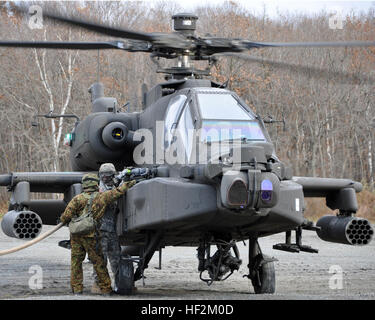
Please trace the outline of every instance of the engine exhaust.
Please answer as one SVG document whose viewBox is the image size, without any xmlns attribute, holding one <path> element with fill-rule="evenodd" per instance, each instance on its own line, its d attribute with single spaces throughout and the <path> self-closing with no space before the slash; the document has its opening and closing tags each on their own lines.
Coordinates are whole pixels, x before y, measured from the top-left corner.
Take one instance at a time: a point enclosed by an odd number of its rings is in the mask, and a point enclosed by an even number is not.
<svg viewBox="0 0 375 320">
<path fill-rule="evenodd" d="M 368 220 L 362 218 L 352 217 L 347 217 L 327 215 L 319 219 L 316 225 L 321 228 L 321 229 L 316 232 L 320 239 L 331 242 L 353 245 L 366 245 L 370 243 L 372 239 L 374 234 L 374 230 Z"/>
<path fill-rule="evenodd" d="M 13 210 L 8 212 L 4 215 L 1 223 L 1 227 L 3 231 L 7 236 L 25 240 L 35 239 L 40 233 L 42 229 L 42 221 L 40 217 L 35 213 L 31 211 L 19 211 Z"/>
</svg>

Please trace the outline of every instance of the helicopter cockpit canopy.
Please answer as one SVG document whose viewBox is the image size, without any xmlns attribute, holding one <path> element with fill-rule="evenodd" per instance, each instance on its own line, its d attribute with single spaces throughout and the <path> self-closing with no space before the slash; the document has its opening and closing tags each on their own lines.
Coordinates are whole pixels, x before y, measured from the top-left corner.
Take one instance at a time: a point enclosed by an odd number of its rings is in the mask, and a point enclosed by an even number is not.
<svg viewBox="0 0 375 320">
<path fill-rule="evenodd" d="M 253 113 L 246 109 L 241 104 L 230 92 L 207 91 L 197 92 L 197 98 L 201 121 L 202 119 L 201 134 L 201 141 L 206 142 L 220 142 L 238 140 L 238 139 L 246 141 L 264 141 L 266 140 L 258 121 Z"/>
<path fill-rule="evenodd" d="M 194 147 L 197 143 L 206 145 L 237 142 L 242 143 L 251 143 L 268 142 L 265 128 L 253 112 L 231 92 L 225 89 L 211 88 L 197 88 L 183 94 L 176 95 L 170 101 L 165 114 L 164 123 L 164 145 L 165 149 L 179 149 L 181 153 L 182 161 L 189 161 L 195 158 L 192 154 Z"/>
</svg>

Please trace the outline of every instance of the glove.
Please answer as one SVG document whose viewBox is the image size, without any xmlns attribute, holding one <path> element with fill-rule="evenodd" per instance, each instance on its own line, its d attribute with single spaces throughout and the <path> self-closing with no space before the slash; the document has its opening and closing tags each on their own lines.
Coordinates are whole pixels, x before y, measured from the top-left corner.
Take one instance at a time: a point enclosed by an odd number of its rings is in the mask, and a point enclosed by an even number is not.
<svg viewBox="0 0 375 320">
<path fill-rule="evenodd" d="M 132 180 L 124 183 L 127 185 L 128 189 L 129 189 L 136 184 L 136 180 Z"/>
</svg>

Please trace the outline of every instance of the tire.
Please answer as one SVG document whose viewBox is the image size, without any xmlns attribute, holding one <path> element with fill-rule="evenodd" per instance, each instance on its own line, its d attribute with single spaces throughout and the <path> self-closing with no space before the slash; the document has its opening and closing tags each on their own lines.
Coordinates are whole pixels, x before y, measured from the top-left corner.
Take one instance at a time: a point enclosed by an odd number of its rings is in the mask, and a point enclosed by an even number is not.
<svg viewBox="0 0 375 320">
<path fill-rule="evenodd" d="M 263 264 L 262 265 L 259 270 L 259 275 L 261 284 L 260 286 L 254 281 L 252 281 L 253 286 L 256 294 L 271 294 L 275 293 L 275 272 L 274 263 L 273 261 L 271 262 L 267 262 Z"/>
<path fill-rule="evenodd" d="M 118 272 L 117 273 L 115 278 L 115 282 L 117 289 L 117 293 L 123 295 L 131 295 L 133 294 L 134 284 L 134 269 L 133 262 L 130 258 L 126 257 L 121 257 L 119 264 Z"/>
</svg>

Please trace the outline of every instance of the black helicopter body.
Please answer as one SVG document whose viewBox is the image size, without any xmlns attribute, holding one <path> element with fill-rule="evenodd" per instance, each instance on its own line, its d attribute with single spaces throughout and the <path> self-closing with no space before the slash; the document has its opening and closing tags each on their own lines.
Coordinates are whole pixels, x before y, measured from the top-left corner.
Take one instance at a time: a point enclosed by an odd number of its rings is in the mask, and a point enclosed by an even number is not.
<svg viewBox="0 0 375 320">
<path fill-rule="evenodd" d="M 302 251 L 317 253 L 316 249 L 301 244 L 302 229 L 316 231 L 322 240 L 353 245 L 363 245 L 372 241 L 373 229 L 367 220 L 353 217 L 358 209 L 356 193 L 361 191 L 363 185 L 352 180 L 293 176 L 292 170 L 278 159 L 263 120 L 253 112 L 239 96 L 222 85 L 203 78 L 207 71 L 193 69 L 189 60 L 208 60 L 216 54 L 239 52 L 253 48 L 277 46 L 338 46 L 331 43 L 266 43 L 214 38 L 198 38 L 193 35 L 197 16 L 186 14 L 174 15 L 176 34 L 146 34 L 114 29 L 48 14 L 49 18 L 76 25 L 102 33 L 131 39 L 126 44 L 118 42 L 98 43 L 42 43 L 0 41 L 0 46 L 56 48 L 64 47 L 73 49 L 116 48 L 131 51 L 152 52 L 153 56 L 179 59 L 178 67 L 162 70 L 170 76 L 167 81 L 143 92 L 143 111 L 134 113 L 120 112 L 115 98 L 104 97 L 103 85 L 96 83 L 91 87 L 92 113 L 76 124 L 67 141 L 71 149 L 70 157 L 73 172 L 29 173 L 13 173 L 0 175 L 0 185 L 7 186 L 12 193 L 9 210 L 3 219 L 2 228 L 7 235 L 19 238 L 34 238 L 39 234 L 41 224 L 56 224 L 67 203 L 81 191 L 81 177 L 87 172 L 96 172 L 102 163 L 112 162 L 120 172 L 125 167 L 140 167 L 145 169 L 138 182 L 118 203 L 117 233 L 123 246 L 120 270 L 116 278 L 117 285 L 123 293 L 130 294 L 135 281 L 140 279 L 155 251 L 167 246 L 198 246 L 198 269 L 201 273 L 201 279 L 209 283 L 227 279 L 242 264 L 235 242 L 249 239 L 249 275 L 256 293 L 273 293 L 275 289 L 273 259 L 263 255 L 257 242 L 258 238 L 286 231 L 286 242 L 274 245 L 275 249 L 297 252 Z M 325 216 L 315 225 L 304 218 L 305 197 L 325 197 L 328 208 L 340 210 L 338 216 Z M 64 194 L 64 200 L 32 200 L 31 192 L 51 192 Z M 26 217 L 36 220 L 33 228 L 26 229 L 19 226 Z M 350 42 L 341 45 L 375 45 L 371 43 Z M 291 242 L 291 231 L 296 231 L 296 243 Z M 215 244 L 218 250 L 212 256 L 209 249 Z M 359 235 L 356 225 L 362 225 L 364 232 Z M 137 271 L 133 271 L 135 261 L 138 265 Z"/>
</svg>

